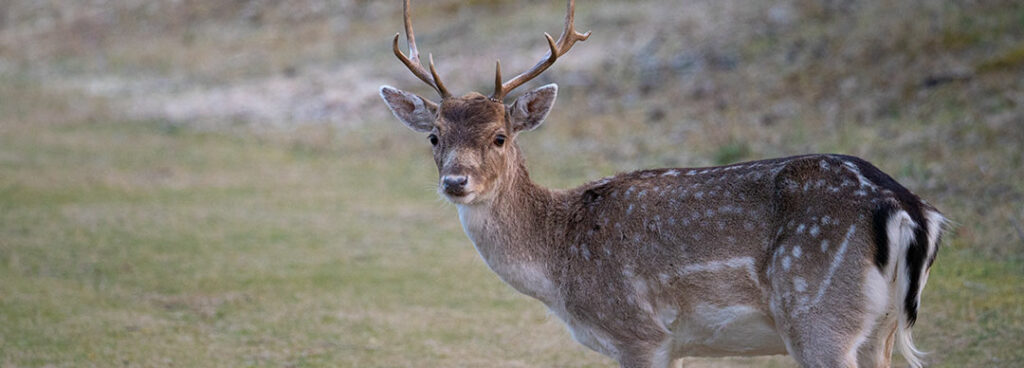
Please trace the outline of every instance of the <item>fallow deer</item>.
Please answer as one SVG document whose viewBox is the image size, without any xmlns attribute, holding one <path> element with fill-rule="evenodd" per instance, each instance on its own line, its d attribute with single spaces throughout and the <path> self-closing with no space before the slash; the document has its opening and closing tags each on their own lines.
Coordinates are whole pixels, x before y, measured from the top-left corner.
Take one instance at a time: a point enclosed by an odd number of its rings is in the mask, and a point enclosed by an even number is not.
<svg viewBox="0 0 1024 368">
<path fill-rule="evenodd" d="M 888 367 L 894 344 L 913 368 L 922 365 L 909 332 L 917 317 L 920 296 L 936 253 L 946 220 L 940 212 L 868 162 L 856 157 L 834 154 L 814 154 L 713 167 L 650 169 L 615 175 L 566 190 L 547 189 L 530 180 L 516 137 L 541 125 L 555 101 L 557 85 L 551 84 L 529 91 L 507 106 L 503 99 L 512 90 L 542 73 L 579 41 L 590 36 L 574 29 L 574 1 L 569 0 L 563 33 L 557 41 L 545 33 L 549 51 L 534 67 L 503 84 L 498 62 L 494 90 L 490 97 L 474 92 L 456 98 L 444 87 L 431 59 L 428 72 L 420 62 L 410 18 L 409 0 L 404 1 L 404 20 L 409 56 L 399 51 L 399 34 L 394 35 L 393 52 L 417 77 L 441 94 L 440 103 L 384 85 L 379 92 L 393 114 L 413 131 L 427 133 L 439 174 L 438 192 L 456 205 L 463 229 L 489 267 L 516 290 L 541 301 L 566 324 L 577 342 L 617 360 L 622 367 L 665 367 L 688 356 L 737 356 L 789 354 L 803 367 Z"/>
</svg>

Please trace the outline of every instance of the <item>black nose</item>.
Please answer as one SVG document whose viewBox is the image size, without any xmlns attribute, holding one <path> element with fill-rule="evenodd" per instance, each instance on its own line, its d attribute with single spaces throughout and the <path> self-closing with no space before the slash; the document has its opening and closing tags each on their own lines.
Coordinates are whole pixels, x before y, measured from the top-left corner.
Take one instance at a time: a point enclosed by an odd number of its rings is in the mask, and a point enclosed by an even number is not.
<svg viewBox="0 0 1024 368">
<path fill-rule="evenodd" d="M 456 194 L 464 190 L 465 186 L 468 181 L 468 177 L 463 175 L 445 175 L 442 179 L 445 191 L 451 194 Z"/>
</svg>

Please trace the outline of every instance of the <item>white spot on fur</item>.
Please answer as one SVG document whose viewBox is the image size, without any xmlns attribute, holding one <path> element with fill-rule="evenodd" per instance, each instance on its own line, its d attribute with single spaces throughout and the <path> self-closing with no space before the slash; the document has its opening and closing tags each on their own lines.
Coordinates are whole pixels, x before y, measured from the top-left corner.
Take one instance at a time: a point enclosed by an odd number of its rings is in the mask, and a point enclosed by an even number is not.
<svg viewBox="0 0 1024 368">
<path fill-rule="evenodd" d="M 793 285 L 794 289 L 798 292 L 804 292 L 806 289 L 806 282 L 803 278 L 799 277 L 794 277 L 793 281 Z"/>
<path fill-rule="evenodd" d="M 800 224 L 797 226 L 796 233 L 799 234 L 803 234 L 805 229 L 805 225 L 804 224 Z"/>
<path fill-rule="evenodd" d="M 697 171 L 695 170 L 689 170 L 686 175 L 691 176 L 696 175 L 697 173 Z"/>
<path fill-rule="evenodd" d="M 829 246 L 829 241 L 830 240 L 826 239 L 822 241 L 821 246 L 821 250 L 822 252 L 826 252 L 828 250 Z"/>
<path fill-rule="evenodd" d="M 746 268 L 748 275 L 757 285 L 759 283 L 754 266 L 754 259 L 750 257 L 737 257 L 719 261 L 713 261 L 705 263 L 687 265 L 679 270 L 678 275 L 683 276 L 700 272 L 716 272 L 730 268 Z"/>
<path fill-rule="evenodd" d="M 877 187 L 865 177 L 861 173 L 855 164 L 851 162 L 844 162 L 844 166 L 850 171 L 855 174 L 858 180 L 861 187 L 866 187 L 870 188 L 874 190 Z"/>
<path fill-rule="evenodd" d="M 789 256 L 787 254 L 782 260 L 782 265 L 784 270 L 789 270 L 791 265 L 791 260 Z"/>
<path fill-rule="evenodd" d="M 795 245 L 792 252 L 794 257 L 795 258 L 800 258 L 800 257 L 802 253 L 801 247 L 799 245 Z"/>
<path fill-rule="evenodd" d="M 671 169 L 662 174 L 662 176 L 677 176 L 681 173 L 677 170 L 673 169 Z"/>
<path fill-rule="evenodd" d="M 821 283 L 812 304 L 816 304 L 820 301 L 831 282 L 832 278 L 842 262 L 847 248 L 852 237 L 856 229 L 856 225 L 852 224 L 845 235 L 844 240 L 840 245 L 836 255 L 833 260 L 825 277 Z"/>
<path fill-rule="evenodd" d="M 815 224 L 816 225 L 812 225 L 809 231 L 809 232 L 812 237 L 816 237 L 820 234 L 820 230 L 819 226 Z"/>
</svg>

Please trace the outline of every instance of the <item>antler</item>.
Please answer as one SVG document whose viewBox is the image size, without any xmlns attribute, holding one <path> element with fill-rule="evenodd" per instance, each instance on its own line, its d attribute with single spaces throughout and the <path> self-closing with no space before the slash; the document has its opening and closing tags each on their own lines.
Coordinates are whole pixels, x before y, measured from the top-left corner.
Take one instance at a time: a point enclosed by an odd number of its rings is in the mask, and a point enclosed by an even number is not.
<svg viewBox="0 0 1024 368">
<path fill-rule="evenodd" d="M 518 75 L 502 85 L 500 62 L 499 60 L 496 65 L 495 88 L 491 98 L 500 101 L 510 92 L 521 85 L 539 75 L 552 65 L 560 56 L 564 54 L 578 41 L 584 41 L 588 39 L 591 33 L 590 30 L 584 34 L 576 32 L 574 25 L 574 16 L 575 0 L 568 0 L 567 11 L 564 29 L 557 42 L 547 33 L 544 34 L 547 40 L 550 49 L 544 58 L 527 71 Z"/>
<path fill-rule="evenodd" d="M 394 53 L 400 60 L 413 74 L 436 90 L 441 95 L 442 99 L 447 98 L 451 96 L 441 81 L 437 73 L 432 59 L 432 55 L 428 55 L 430 74 L 426 71 L 420 62 L 419 55 L 416 45 L 415 38 L 411 22 L 410 5 L 410 0 L 404 0 L 404 23 L 409 51 L 409 57 L 406 57 L 399 49 L 399 40 L 400 34 L 396 33 L 393 42 L 393 49 Z"/>
</svg>

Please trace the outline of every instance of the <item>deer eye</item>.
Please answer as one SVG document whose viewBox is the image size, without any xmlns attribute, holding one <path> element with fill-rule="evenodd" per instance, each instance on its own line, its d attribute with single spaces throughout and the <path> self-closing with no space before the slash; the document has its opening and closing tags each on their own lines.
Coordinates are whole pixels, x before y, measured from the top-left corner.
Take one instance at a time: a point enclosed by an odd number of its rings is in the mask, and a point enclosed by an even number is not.
<svg viewBox="0 0 1024 368">
<path fill-rule="evenodd" d="M 438 143 L 438 137 L 434 134 L 430 134 L 428 137 L 428 139 L 432 146 L 436 146 Z"/>
<path fill-rule="evenodd" d="M 502 134 L 498 134 L 495 138 L 494 140 L 494 144 L 499 147 L 503 146 L 506 140 L 506 136 Z"/>
</svg>

